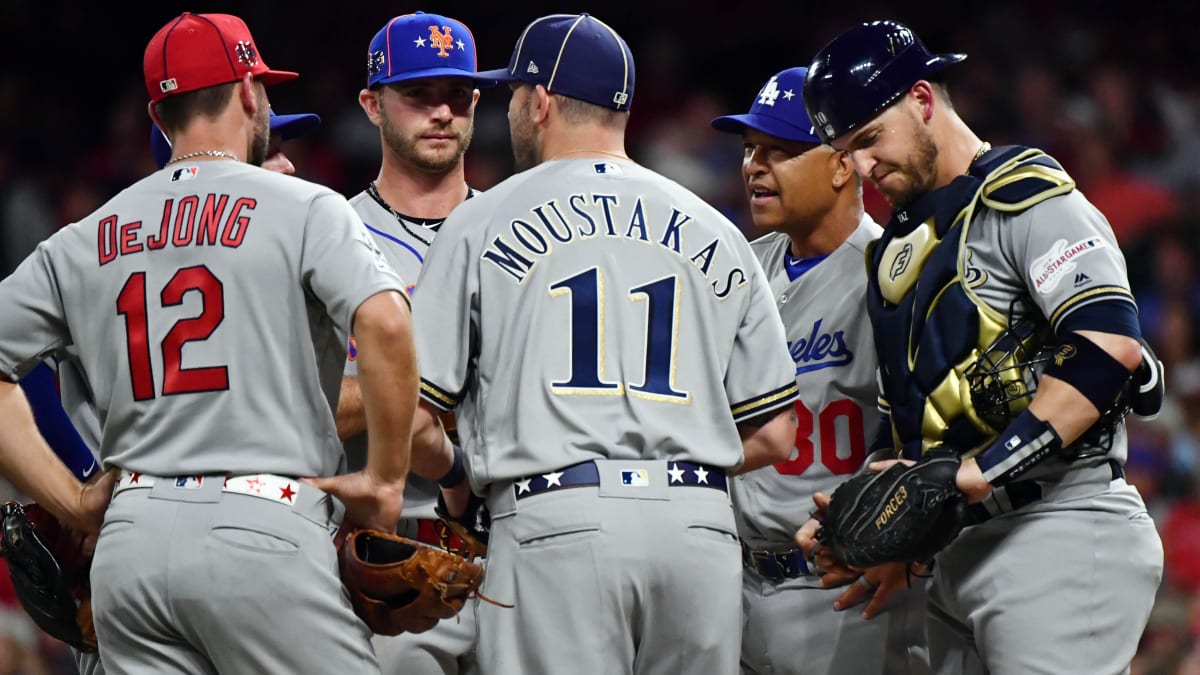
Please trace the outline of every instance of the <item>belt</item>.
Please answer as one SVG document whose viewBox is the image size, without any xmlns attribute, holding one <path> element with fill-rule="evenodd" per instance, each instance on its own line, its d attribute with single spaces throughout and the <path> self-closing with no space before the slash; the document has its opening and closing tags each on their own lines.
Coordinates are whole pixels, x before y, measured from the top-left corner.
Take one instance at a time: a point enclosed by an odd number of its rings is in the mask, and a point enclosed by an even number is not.
<svg viewBox="0 0 1200 675">
<path fill-rule="evenodd" d="M 994 491 L 996 498 L 990 507 L 983 502 L 970 505 L 967 510 L 966 526 L 976 525 L 1002 514 L 1014 511 L 1029 505 L 1042 499 L 1043 495 L 1042 485 L 1035 481 L 1017 481 L 998 488 Z M 1111 473 L 1111 480 L 1114 481 L 1124 477 L 1123 467 L 1115 460 L 1109 459 L 1108 462 Z"/>
<path fill-rule="evenodd" d="M 600 484 L 599 471 L 594 461 L 587 461 L 544 474 L 530 476 L 517 480 L 514 484 L 515 497 L 519 500 L 537 494 L 570 488 L 596 486 Z M 676 487 L 695 487 L 710 488 L 728 492 L 725 470 L 710 465 L 681 461 L 664 462 L 668 485 Z M 622 480 L 627 484 L 635 484 L 646 479 L 642 473 L 643 469 L 622 472 Z"/>
<path fill-rule="evenodd" d="M 804 576 L 813 576 L 802 550 L 797 548 L 782 552 L 776 552 L 760 549 L 752 549 L 745 541 L 741 539 L 742 555 L 742 561 L 744 566 L 755 571 L 765 579 L 772 581 L 779 582 Z"/>
<path fill-rule="evenodd" d="M 241 494 L 268 500 L 289 506 L 293 506 L 301 484 L 296 479 L 270 474 L 253 474 L 223 477 L 219 475 L 202 475 L 159 477 L 123 470 L 113 493 L 114 496 L 129 490 L 149 488 L 159 482 L 173 483 L 177 489 L 197 489 L 206 481 L 224 480 L 222 492 Z"/>
</svg>

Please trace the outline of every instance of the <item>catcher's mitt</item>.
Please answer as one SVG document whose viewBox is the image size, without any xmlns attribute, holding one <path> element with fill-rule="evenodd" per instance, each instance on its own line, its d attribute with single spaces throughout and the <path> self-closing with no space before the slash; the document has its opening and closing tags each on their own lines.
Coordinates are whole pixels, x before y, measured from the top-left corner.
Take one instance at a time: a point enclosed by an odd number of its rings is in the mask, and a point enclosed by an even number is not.
<svg viewBox="0 0 1200 675">
<path fill-rule="evenodd" d="M 927 562 L 954 539 L 963 527 L 966 511 L 966 497 L 957 489 L 955 478 L 961 461 L 957 453 L 949 450 L 934 450 L 910 467 L 899 462 L 882 472 L 861 474 L 846 481 L 835 490 L 816 536 L 844 564 L 858 568 L 865 568 L 888 562 Z"/>
<path fill-rule="evenodd" d="M 448 528 L 461 539 L 468 550 L 460 552 L 466 557 L 486 556 L 490 534 L 491 518 L 485 499 L 472 493 L 465 511 L 461 517 L 455 518 L 450 515 L 443 494 L 439 491 L 435 513 Z"/>
<path fill-rule="evenodd" d="M 92 619 L 89 578 L 92 553 L 87 535 L 63 525 L 52 515 L 36 504 L 23 505 L 13 500 L 0 507 L 0 553 L 5 558 L 12 583 L 21 605 L 44 632 L 86 653 L 96 652 L 97 641 Z"/>
<path fill-rule="evenodd" d="M 441 620 L 455 616 L 463 607 L 466 600 L 475 596 L 482 580 L 483 568 L 457 555 L 396 535 L 373 530 L 359 529 L 350 532 L 341 546 L 339 557 L 341 576 L 350 594 L 355 611 L 376 634 L 397 635 L 404 632 L 419 633 L 431 629 Z"/>
</svg>

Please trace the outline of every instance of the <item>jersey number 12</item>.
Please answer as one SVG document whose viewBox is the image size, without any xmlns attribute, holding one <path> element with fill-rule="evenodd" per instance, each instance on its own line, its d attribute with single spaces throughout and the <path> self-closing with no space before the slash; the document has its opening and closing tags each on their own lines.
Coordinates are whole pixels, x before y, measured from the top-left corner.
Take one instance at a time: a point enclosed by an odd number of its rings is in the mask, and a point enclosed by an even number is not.
<svg viewBox="0 0 1200 675">
<path fill-rule="evenodd" d="M 159 294 L 162 307 L 179 306 L 189 291 L 199 291 L 201 298 L 201 312 L 199 316 L 179 320 L 170 329 L 160 344 L 164 372 L 161 391 L 163 395 L 227 390 L 228 386 L 227 366 L 183 368 L 181 364 L 184 343 L 208 339 L 224 318 L 223 284 L 205 265 L 179 269 Z M 130 377 L 135 400 L 141 401 L 155 398 L 156 394 L 150 346 L 145 272 L 135 272 L 128 278 L 117 299 L 117 310 L 125 319 Z"/>
</svg>

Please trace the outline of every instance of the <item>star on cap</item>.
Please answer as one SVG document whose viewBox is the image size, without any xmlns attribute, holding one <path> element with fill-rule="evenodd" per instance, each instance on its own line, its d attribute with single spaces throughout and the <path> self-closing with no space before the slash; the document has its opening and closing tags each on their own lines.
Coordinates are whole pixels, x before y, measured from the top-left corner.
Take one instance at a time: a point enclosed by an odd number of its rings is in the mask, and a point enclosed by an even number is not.
<svg viewBox="0 0 1200 675">
<path fill-rule="evenodd" d="M 530 484 L 532 479 L 527 478 L 516 482 L 518 493 L 519 494 L 530 492 Z"/>
<path fill-rule="evenodd" d="M 551 472 L 541 476 L 546 482 L 548 488 L 555 485 L 562 487 L 561 480 L 564 472 Z"/>
<path fill-rule="evenodd" d="M 693 471 L 696 475 L 697 479 L 697 483 L 701 483 L 708 484 L 708 480 L 707 477 L 709 472 L 701 467 L 698 467 Z"/>
<path fill-rule="evenodd" d="M 670 483 L 682 483 L 685 470 L 678 468 L 677 464 L 673 463 L 672 468 L 667 471 L 670 477 Z"/>
<path fill-rule="evenodd" d="M 457 46 L 459 50 L 465 51 L 465 46 L 464 42 L 460 39 L 456 41 Z"/>
<path fill-rule="evenodd" d="M 425 44 L 425 39 L 421 37 L 418 37 L 414 42 L 415 46 L 419 47 L 423 47 Z"/>
<path fill-rule="evenodd" d="M 785 90 L 783 93 L 785 100 L 791 100 L 794 96 L 795 95 L 793 90 L 789 89 L 790 90 Z"/>
</svg>

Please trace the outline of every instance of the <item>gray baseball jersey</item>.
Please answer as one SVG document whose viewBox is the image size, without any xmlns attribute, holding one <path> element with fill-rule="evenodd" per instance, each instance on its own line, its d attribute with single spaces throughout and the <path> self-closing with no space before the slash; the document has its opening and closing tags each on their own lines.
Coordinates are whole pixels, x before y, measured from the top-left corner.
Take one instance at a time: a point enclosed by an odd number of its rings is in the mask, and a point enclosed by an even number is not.
<svg viewBox="0 0 1200 675">
<path fill-rule="evenodd" d="M 771 233 L 750 244 L 763 266 L 785 328 L 799 394 L 795 405 L 799 421 L 795 447 L 790 460 L 737 477 L 732 490 L 740 534 L 754 549 L 787 550 L 794 547 L 793 537 L 812 509 L 812 495 L 818 491 L 829 492 L 848 475 L 859 471 L 867 454 L 867 447 L 878 427 L 876 360 L 869 318 L 862 305 L 866 289 L 865 252 L 868 243 L 878 237 L 883 230 L 866 215 L 850 237 L 821 262 L 794 281 L 789 278 L 784 261 L 791 242 L 784 233 Z"/>
<path fill-rule="evenodd" d="M 443 410 L 458 408 L 460 433 L 474 489 L 592 459 L 686 459 L 729 468 L 741 462 L 742 449 L 735 423 L 791 404 L 796 394 L 793 364 L 766 280 L 744 237 L 727 219 L 681 186 L 636 164 L 579 159 L 549 162 L 515 176 L 455 209 L 429 251 L 414 299 L 414 331 L 421 362 L 423 399 Z"/>
<path fill-rule="evenodd" d="M 120 193 L 90 217 L 49 237 L 0 287 L 0 371 L 15 380 L 44 355 L 74 344 L 89 381 L 103 430 L 99 449 L 104 465 L 157 475 L 268 472 L 292 476 L 332 474 L 342 453 L 334 432 L 333 414 L 352 316 L 363 300 L 385 289 L 403 290 L 405 284 L 386 262 L 354 212 L 338 194 L 313 184 L 236 162 L 206 162 L 160 170 Z"/>
<path fill-rule="evenodd" d="M 395 270 L 407 281 L 417 280 L 430 244 L 441 225 L 442 220 L 424 220 L 397 215 L 367 189 L 351 199 L 350 203 L 365 224 L 384 256 Z M 434 511 L 438 489 L 436 483 L 415 475 L 409 475 L 404 494 L 403 516 L 413 518 L 436 518 Z M 348 456 L 366 458 L 366 433 L 344 440 L 344 445 Z M 352 342 L 345 368 L 345 376 L 356 376 L 356 346 Z M 405 288 L 411 296 L 415 288 L 411 283 Z"/>
</svg>

